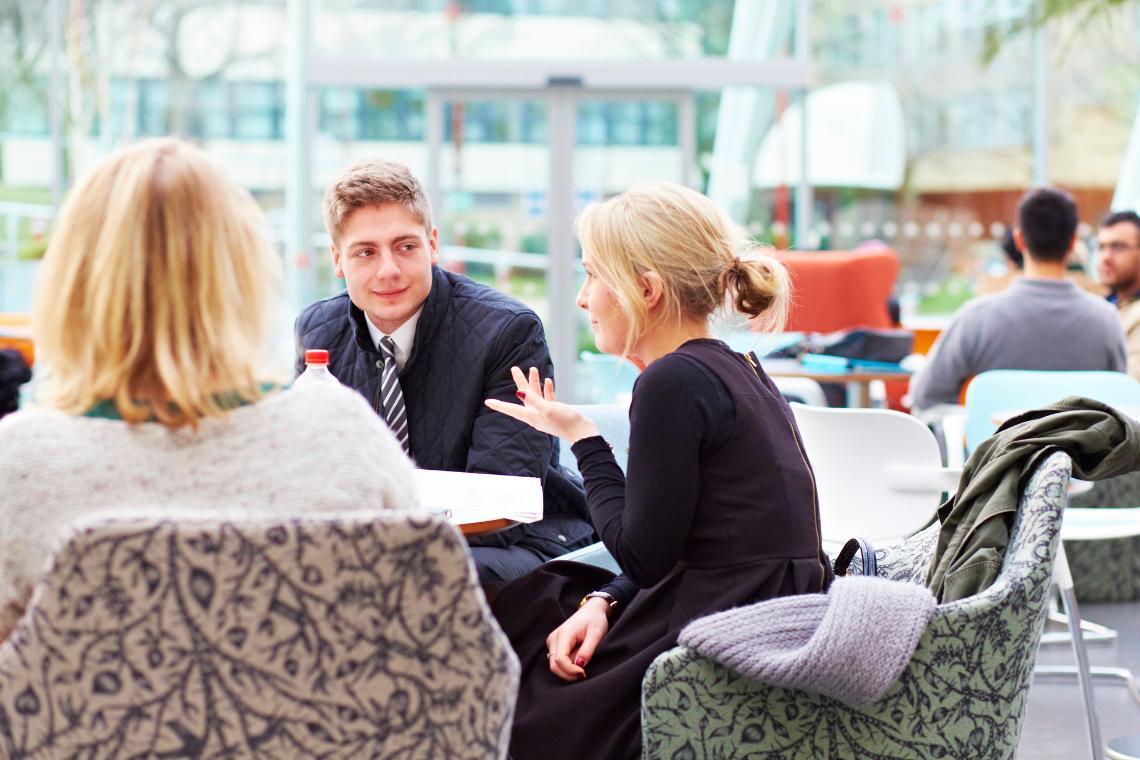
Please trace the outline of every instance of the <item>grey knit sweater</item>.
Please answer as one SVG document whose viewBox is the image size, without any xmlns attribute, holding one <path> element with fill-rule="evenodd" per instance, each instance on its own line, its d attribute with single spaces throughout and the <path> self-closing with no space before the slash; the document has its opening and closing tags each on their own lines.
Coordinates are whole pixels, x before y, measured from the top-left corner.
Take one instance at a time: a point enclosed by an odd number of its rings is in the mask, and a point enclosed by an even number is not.
<svg viewBox="0 0 1140 760">
<path fill-rule="evenodd" d="M 124 512 L 172 508 L 195 510 L 224 508 L 280 515 L 387 507 L 414 508 L 418 506 L 411 465 L 385 424 L 358 394 L 340 385 L 309 385 L 270 395 L 256 403 L 236 409 L 223 419 L 204 419 L 196 432 L 188 429 L 171 430 L 156 422 L 131 425 L 118 420 L 81 417 L 47 409 L 24 410 L 0 420 L 0 629 L 15 625 L 39 575 L 47 568 L 59 531 L 77 519 L 96 511 Z"/>
<path fill-rule="evenodd" d="M 935 608 L 935 599 L 925 586 L 873 577 L 837 577 L 827 594 L 809 594 L 784 597 L 718 613 L 693 621 L 680 632 L 679 643 L 754 679 L 778 686 L 821 693 L 855 707 L 881 698 L 904 670 Z"/>
</svg>

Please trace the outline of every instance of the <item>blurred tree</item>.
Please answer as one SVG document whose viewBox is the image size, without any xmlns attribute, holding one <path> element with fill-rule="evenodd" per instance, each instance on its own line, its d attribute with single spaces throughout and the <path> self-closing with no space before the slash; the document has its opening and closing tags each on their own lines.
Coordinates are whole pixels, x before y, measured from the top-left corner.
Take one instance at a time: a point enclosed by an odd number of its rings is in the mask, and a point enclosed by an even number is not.
<svg viewBox="0 0 1140 760">
<path fill-rule="evenodd" d="M 982 57 L 983 63 L 988 65 L 997 57 L 1005 43 L 1022 34 L 1036 31 L 1045 27 L 1053 20 L 1064 18 L 1073 18 L 1077 29 L 1083 29 L 1095 21 L 1104 19 L 1118 9 L 1136 4 L 1139 0 L 1032 0 L 1025 14 L 1006 23 L 993 24 L 986 28 Z"/>
<path fill-rule="evenodd" d="M 215 80 L 236 64 L 268 59 L 280 53 L 276 46 L 252 50 L 246 49 L 242 42 L 243 32 L 249 33 L 241 18 L 245 8 L 265 4 L 250 0 L 163 0 L 155 3 L 147 16 L 147 26 L 156 33 L 162 47 L 162 57 L 166 70 L 168 90 L 168 132 L 175 135 L 187 135 L 191 95 L 194 83 Z M 209 57 L 204 57 L 201 42 L 207 28 L 211 31 L 212 49 Z"/>
<path fill-rule="evenodd" d="M 38 106 L 46 109 L 46 93 L 37 75 L 37 64 L 43 56 L 47 45 L 46 33 L 40 20 L 44 13 L 42 0 L 0 0 L 0 84 L 0 132 L 8 130 L 10 110 L 20 90 Z M 0 151 L 0 184 L 4 179 L 3 151 Z"/>
</svg>

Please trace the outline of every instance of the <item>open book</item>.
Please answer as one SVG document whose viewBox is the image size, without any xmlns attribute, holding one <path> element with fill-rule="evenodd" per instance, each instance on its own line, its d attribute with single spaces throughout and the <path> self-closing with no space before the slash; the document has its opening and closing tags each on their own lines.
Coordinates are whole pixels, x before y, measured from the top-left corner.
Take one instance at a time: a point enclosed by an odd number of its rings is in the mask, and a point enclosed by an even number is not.
<svg viewBox="0 0 1140 760">
<path fill-rule="evenodd" d="M 417 469 L 414 472 L 422 507 L 430 512 L 447 515 L 452 522 L 457 524 L 479 522 L 503 518 L 526 523 L 542 520 L 543 514 L 543 495 L 539 478 L 496 475 L 487 474 Z"/>
</svg>

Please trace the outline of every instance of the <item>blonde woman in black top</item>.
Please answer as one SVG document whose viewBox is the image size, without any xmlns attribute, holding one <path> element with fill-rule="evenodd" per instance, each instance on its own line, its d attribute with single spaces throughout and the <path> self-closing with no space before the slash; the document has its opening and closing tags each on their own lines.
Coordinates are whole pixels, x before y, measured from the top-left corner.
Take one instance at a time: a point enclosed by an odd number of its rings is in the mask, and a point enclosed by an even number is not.
<svg viewBox="0 0 1140 760">
<path fill-rule="evenodd" d="M 586 210 L 578 226 L 587 278 L 577 302 L 589 315 L 599 349 L 629 359 L 642 370 L 631 399 L 628 473 L 624 475 L 592 421 L 556 399 L 552 382 L 513 369 L 522 405 L 488 400 L 490 407 L 570 441 L 586 484 L 588 508 L 601 539 L 624 572 L 617 577 L 596 567 L 555 561 L 502 589 L 493 608 L 523 662 L 523 676 L 510 748 L 513 759 L 628 758 L 640 756 L 640 683 L 650 661 L 675 644 L 679 630 L 691 620 L 724 609 L 778 596 L 824 591 L 831 578 L 821 544 L 813 477 L 790 408 L 753 356 L 736 353 L 710 335 L 709 317 L 724 305 L 776 330 L 783 324 L 788 294 L 787 274 L 779 262 L 753 249 L 730 219 L 702 194 L 675 184 L 641 185 Z"/>
</svg>

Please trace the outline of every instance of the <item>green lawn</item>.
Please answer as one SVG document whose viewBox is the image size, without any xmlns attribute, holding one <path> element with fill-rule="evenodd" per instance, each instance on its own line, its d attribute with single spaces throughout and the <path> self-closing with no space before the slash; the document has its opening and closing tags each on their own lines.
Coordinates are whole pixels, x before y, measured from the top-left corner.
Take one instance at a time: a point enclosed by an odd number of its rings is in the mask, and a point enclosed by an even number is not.
<svg viewBox="0 0 1140 760">
<path fill-rule="evenodd" d="M 51 205 L 51 188 L 25 187 L 14 187 L 0 184 L 0 202 L 14 202 L 40 204 Z"/>
</svg>

